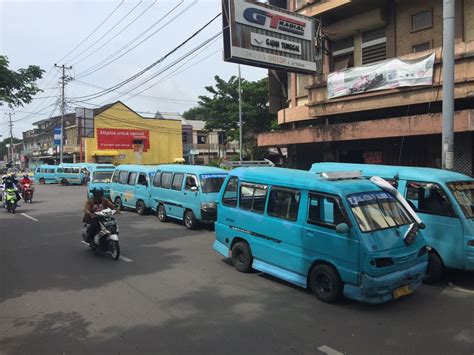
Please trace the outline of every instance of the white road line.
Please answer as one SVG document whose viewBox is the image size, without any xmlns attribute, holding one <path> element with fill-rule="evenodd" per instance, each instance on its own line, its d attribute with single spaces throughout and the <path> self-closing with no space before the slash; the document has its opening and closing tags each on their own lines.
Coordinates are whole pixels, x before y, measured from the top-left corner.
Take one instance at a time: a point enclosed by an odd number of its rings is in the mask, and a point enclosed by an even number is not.
<svg viewBox="0 0 474 355">
<path fill-rule="evenodd" d="M 342 355 L 344 354 L 332 348 L 325 345 L 323 345 L 319 347 L 318 350 L 328 355 Z"/>
<path fill-rule="evenodd" d="M 23 213 L 21 213 L 21 215 L 27 218 L 36 222 L 39 222 L 39 220 L 33 217 L 28 215 L 29 214 Z"/>
<path fill-rule="evenodd" d="M 474 290 L 471 290 L 459 287 L 455 285 L 450 282 L 449 285 L 449 286 L 455 290 L 462 292 L 473 294 L 474 294 Z"/>
<path fill-rule="evenodd" d="M 120 256 L 119 259 L 122 261 L 129 263 L 129 262 L 133 262 L 133 260 L 124 256 Z M 88 246 L 89 246 L 89 243 L 85 242 L 86 241 L 82 241 L 80 242 Z"/>
</svg>

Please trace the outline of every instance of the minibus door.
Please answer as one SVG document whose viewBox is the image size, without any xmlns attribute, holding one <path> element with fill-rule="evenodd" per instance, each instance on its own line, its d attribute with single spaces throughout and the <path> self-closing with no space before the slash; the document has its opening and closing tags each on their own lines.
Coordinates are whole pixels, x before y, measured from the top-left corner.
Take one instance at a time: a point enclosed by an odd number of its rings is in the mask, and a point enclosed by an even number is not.
<svg viewBox="0 0 474 355">
<path fill-rule="evenodd" d="M 148 191 L 148 186 L 149 186 L 146 173 L 139 173 L 137 183 L 135 187 L 135 204 L 140 200 L 144 202 L 147 208 L 149 205 L 148 200 L 149 196 Z"/>
<path fill-rule="evenodd" d="M 308 212 L 306 227 L 303 238 L 303 246 L 312 257 L 324 260 L 334 265 L 338 270 L 343 281 L 355 284 L 358 282 L 359 256 L 359 241 L 351 226 L 339 197 L 324 194 L 314 193 L 309 193 Z"/>
</svg>

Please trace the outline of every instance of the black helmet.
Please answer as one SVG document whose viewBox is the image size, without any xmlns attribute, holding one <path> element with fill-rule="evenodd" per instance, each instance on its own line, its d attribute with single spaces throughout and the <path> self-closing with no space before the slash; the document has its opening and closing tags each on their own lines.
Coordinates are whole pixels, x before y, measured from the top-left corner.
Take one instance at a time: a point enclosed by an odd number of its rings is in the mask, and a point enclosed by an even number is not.
<svg viewBox="0 0 474 355">
<path fill-rule="evenodd" d="M 101 188 L 93 188 L 91 191 L 92 194 L 94 198 L 100 198 L 104 196 L 104 190 Z"/>
</svg>

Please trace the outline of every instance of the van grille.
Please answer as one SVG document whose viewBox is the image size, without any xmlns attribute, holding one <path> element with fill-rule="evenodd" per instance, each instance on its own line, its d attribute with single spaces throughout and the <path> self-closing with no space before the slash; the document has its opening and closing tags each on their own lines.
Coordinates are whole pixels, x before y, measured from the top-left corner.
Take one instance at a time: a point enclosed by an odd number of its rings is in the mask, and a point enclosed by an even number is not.
<svg viewBox="0 0 474 355">
<path fill-rule="evenodd" d="M 410 254 L 399 257 L 396 257 L 395 260 L 398 263 L 402 263 L 407 262 L 413 260 L 417 257 L 418 253 L 418 251 L 416 251 Z"/>
</svg>

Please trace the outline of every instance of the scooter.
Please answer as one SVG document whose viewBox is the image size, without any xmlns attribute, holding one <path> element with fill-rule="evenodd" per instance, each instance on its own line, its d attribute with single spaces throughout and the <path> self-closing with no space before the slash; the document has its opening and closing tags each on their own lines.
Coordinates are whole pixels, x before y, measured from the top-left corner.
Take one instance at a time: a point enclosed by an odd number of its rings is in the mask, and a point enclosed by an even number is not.
<svg viewBox="0 0 474 355">
<path fill-rule="evenodd" d="M 25 184 L 21 186 L 22 196 L 25 202 L 33 203 L 32 202 L 34 187 L 30 185 L 32 184 Z"/>
<path fill-rule="evenodd" d="M 118 260 L 120 256 L 119 236 L 118 238 L 119 230 L 116 220 L 113 216 L 118 212 L 108 208 L 101 211 L 93 213 L 98 217 L 100 229 L 91 241 L 88 238 L 88 232 L 91 225 L 85 224 L 86 230 L 82 234 L 83 240 L 88 243 L 90 248 L 94 251 L 98 250 L 99 252 L 109 253 L 114 260 Z"/>
<path fill-rule="evenodd" d="M 11 188 L 5 190 L 5 206 L 7 210 L 7 212 L 10 212 L 14 214 L 17 207 L 17 197 L 16 190 Z"/>
</svg>

